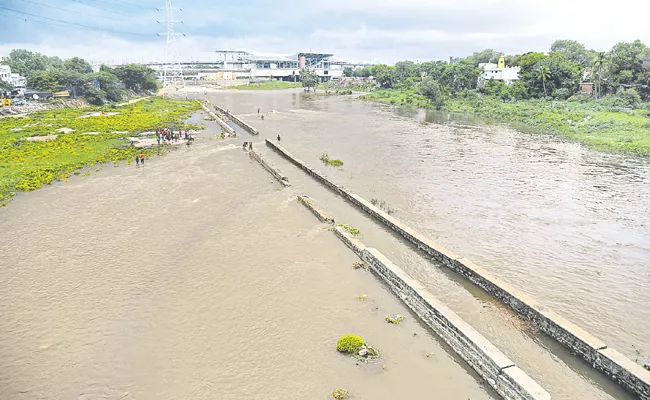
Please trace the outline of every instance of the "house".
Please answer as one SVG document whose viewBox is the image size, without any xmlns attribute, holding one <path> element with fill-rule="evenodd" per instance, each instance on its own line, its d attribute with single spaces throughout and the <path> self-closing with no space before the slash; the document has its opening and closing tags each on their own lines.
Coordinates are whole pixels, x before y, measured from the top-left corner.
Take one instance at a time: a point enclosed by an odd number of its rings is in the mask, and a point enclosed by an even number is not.
<svg viewBox="0 0 650 400">
<path fill-rule="evenodd" d="M 502 55 L 498 60 L 498 64 L 490 63 L 483 63 L 479 64 L 479 68 L 481 68 L 481 72 L 478 79 L 478 86 L 482 86 L 491 79 L 500 80 L 509 85 L 519 79 L 520 67 L 507 67 L 505 64 L 505 59 Z"/>
<path fill-rule="evenodd" d="M 591 95 L 594 94 L 594 88 L 595 84 L 592 82 L 580 82 L 578 91 L 579 93 Z"/>
<path fill-rule="evenodd" d="M 12 73 L 10 66 L 6 65 L 0 64 L 0 80 L 1 80 L 10 84 L 15 88 L 26 88 L 26 78 L 16 73 Z"/>
</svg>

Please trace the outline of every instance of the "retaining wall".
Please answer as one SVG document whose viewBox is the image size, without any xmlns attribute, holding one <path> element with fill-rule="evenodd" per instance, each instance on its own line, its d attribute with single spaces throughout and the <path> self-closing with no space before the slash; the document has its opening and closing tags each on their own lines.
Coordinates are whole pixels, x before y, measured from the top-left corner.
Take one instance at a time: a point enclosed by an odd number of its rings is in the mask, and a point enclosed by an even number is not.
<svg viewBox="0 0 650 400">
<path fill-rule="evenodd" d="M 409 276 L 376 249 L 365 247 L 361 242 L 351 237 L 342 227 L 334 227 L 334 233 L 364 261 L 369 264 L 371 271 L 387 284 L 394 293 L 487 382 L 495 390 L 505 399 L 535 400 L 550 399 L 550 395 L 490 342 L 441 302 L 422 287 L 420 283 Z"/>
<path fill-rule="evenodd" d="M 215 104 L 212 105 L 220 112 L 228 117 L 243 129 L 253 135 L 260 135 L 258 130 L 236 116 L 229 111 Z"/>
<path fill-rule="evenodd" d="M 329 216 L 326 212 L 316 205 L 313 201 L 309 196 L 298 196 L 298 201 L 304 205 L 322 222 L 333 224 L 335 222 L 333 218 Z"/>
<path fill-rule="evenodd" d="M 286 187 L 291 186 L 288 180 L 288 178 L 281 173 L 280 170 L 270 164 L 257 153 L 251 150 L 249 154 L 256 160 L 267 170 L 282 184 Z"/>
<path fill-rule="evenodd" d="M 532 322 L 545 333 L 591 364 L 596 369 L 604 373 L 619 384 L 644 400 L 650 400 L 650 373 L 618 352 L 610 348 L 602 341 L 552 311 L 548 310 L 528 296 L 469 260 L 457 255 L 432 241 L 400 221 L 374 206 L 363 198 L 334 183 L 318 171 L 310 167 L 277 144 L 267 139 L 266 143 L 280 154 L 350 202 L 404 237 L 426 253 L 446 266 L 464 276 L 472 282 L 513 309 L 516 313 Z"/>
<path fill-rule="evenodd" d="M 203 103 L 198 100 L 196 100 L 208 114 L 210 117 L 214 118 L 217 123 L 221 126 L 228 135 L 229 136 L 236 136 L 234 129 L 228 125 L 218 116 Z"/>
</svg>

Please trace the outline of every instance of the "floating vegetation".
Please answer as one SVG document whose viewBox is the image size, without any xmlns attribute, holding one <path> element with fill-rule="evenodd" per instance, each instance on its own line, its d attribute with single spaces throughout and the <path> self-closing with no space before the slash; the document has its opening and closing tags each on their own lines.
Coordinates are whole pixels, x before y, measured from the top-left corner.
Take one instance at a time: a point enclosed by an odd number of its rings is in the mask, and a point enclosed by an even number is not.
<svg viewBox="0 0 650 400">
<path fill-rule="evenodd" d="M 335 159 L 330 159 L 327 153 L 323 153 L 320 157 L 319 159 L 326 165 L 337 167 L 343 166 L 344 164 L 341 160 Z"/>
<path fill-rule="evenodd" d="M 361 269 L 363 269 L 367 271 L 369 268 L 368 264 L 365 263 L 365 262 L 355 261 L 352 266 L 354 270 Z"/>
<path fill-rule="evenodd" d="M 386 321 L 393 324 L 400 324 L 404 319 L 404 317 L 398 314 L 391 314 L 385 317 Z"/>
<path fill-rule="evenodd" d="M 394 213 L 396 210 L 392 208 L 382 199 L 380 199 L 372 198 L 370 201 L 373 205 L 378 207 L 388 213 L 389 215 Z"/>
<path fill-rule="evenodd" d="M 364 340 L 360 336 L 352 334 L 345 334 L 340 337 L 337 343 L 336 349 L 340 352 L 352 354 L 356 354 L 361 350 L 364 345 Z"/>
<path fill-rule="evenodd" d="M 64 179 L 72 174 L 79 175 L 79 170 L 96 164 L 112 162 L 117 166 L 119 161 L 124 160 L 130 161 L 138 154 L 144 153 L 147 158 L 155 154 L 163 154 L 164 150 L 156 146 L 148 149 L 135 148 L 129 141 L 127 131 L 132 133 L 151 132 L 157 128 L 186 129 L 185 120 L 199 107 L 196 102 L 176 101 L 157 98 L 152 98 L 122 107 L 119 115 L 110 115 L 100 118 L 78 118 L 89 113 L 108 111 L 109 106 L 100 107 L 66 108 L 36 112 L 22 118 L 0 118 L 0 132 L 4 132 L 0 137 L 0 200 L 9 198 L 19 191 L 29 191 L 37 189 L 54 181 Z M 48 137 L 58 130 L 61 131 L 55 139 L 43 141 L 26 139 L 37 137 Z M 41 124 L 45 120 L 49 120 L 49 124 Z"/>
<path fill-rule="evenodd" d="M 360 234 L 360 231 L 357 229 L 346 224 L 339 224 L 338 226 L 342 227 L 343 228 L 349 232 L 351 234 L 355 236 Z"/>
<path fill-rule="evenodd" d="M 367 362 L 372 359 L 376 359 L 380 357 L 380 353 L 379 350 L 365 343 L 360 336 L 352 334 L 343 334 L 340 338 L 337 344 L 337 351 L 353 355 L 358 360 L 365 362 Z"/>
<path fill-rule="evenodd" d="M 434 358 L 434 353 L 432 352 L 428 352 L 430 353 L 426 353 L 425 356 L 428 358 Z"/>
<path fill-rule="evenodd" d="M 363 294 L 357 296 L 357 299 L 361 301 L 365 301 L 367 299 L 367 295 Z"/>
<path fill-rule="evenodd" d="M 333 399 L 337 400 L 341 400 L 346 399 L 349 397 L 349 393 L 347 390 L 340 388 L 335 390 L 334 390 L 331 395 Z"/>
</svg>

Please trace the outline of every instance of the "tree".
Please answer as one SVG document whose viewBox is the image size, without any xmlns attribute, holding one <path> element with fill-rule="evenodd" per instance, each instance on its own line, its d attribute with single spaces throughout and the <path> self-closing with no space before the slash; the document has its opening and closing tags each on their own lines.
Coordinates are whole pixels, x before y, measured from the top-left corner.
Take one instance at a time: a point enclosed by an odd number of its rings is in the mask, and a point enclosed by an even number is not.
<svg viewBox="0 0 650 400">
<path fill-rule="evenodd" d="M 50 92 L 54 92 L 59 87 L 58 78 L 55 72 L 50 71 L 40 70 L 30 72 L 27 78 L 27 85 L 32 88 L 43 91 Z"/>
<path fill-rule="evenodd" d="M 504 54 L 496 51 L 492 49 L 486 49 L 480 52 L 476 52 L 470 57 L 473 61 L 475 66 L 477 66 L 481 63 L 496 63 L 501 55 Z"/>
<path fill-rule="evenodd" d="M 106 95 L 107 100 L 114 102 L 121 100 L 124 87 L 123 85 L 115 75 L 105 72 L 99 72 L 90 76 L 99 82 L 100 88 Z"/>
<path fill-rule="evenodd" d="M 608 57 L 607 53 L 603 52 L 598 52 L 592 63 L 593 72 L 595 79 L 596 77 L 597 88 L 596 95 L 599 99 L 601 95 L 601 83 L 604 72 L 608 64 Z"/>
<path fill-rule="evenodd" d="M 420 70 L 419 66 L 412 61 L 401 61 L 396 63 L 393 70 L 394 74 L 393 82 L 396 83 L 404 82 L 410 78 L 420 79 Z"/>
<path fill-rule="evenodd" d="M 353 68 L 351 67 L 344 67 L 343 74 L 343 76 L 347 77 L 351 77 L 354 76 L 354 72 L 355 72 Z"/>
<path fill-rule="evenodd" d="M 650 52 L 647 46 L 640 41 L 637 40 L 631 43 L 622 42 L 615 45 L 610 54 L 610 73 L 615 82 L 620 85 L 622 84 L 629 85 L 640 84 L 644 81 L 643 57 Z"/>
<path fill-rule="evenodd" d="M 546 65 L 540 65 L 536 70 L 536 74 L 537 78 L 541 80 L 543 85 L 544 93 L 545 98 L 547 94 L 546 91 L 546 81 L 551 78 L 551 73 L 550 68 Z"/>
<path fill-rule="evenodd" d="M 431 101 L 432 105 L 436 107 L 437 109 L 441 109 L 444 104 L 444 95 L 438 82 L 434 79 L 430 77 L 426 77 L 420 84 L 420 92 Z"/>
<path fill-rule="evenodd" d="M 77 57 L 72 58 L 68 59 L 63 63 L 63 67 L 68 70 L 75 71 L 82 74 L 85 74 L 93 72 L 92 66 L 88 62 L 81 58 Z"/>
<path fill-rule="evenodd" d="M 567 60 L 585 66 L 589 64 L 590 60 L 588 52 L 584 45 L 576 41 L 572 40 L 557 40 L 551 45 L 550 52 L 560 53 L 566 56 Z"/>
<path fill-rule="evenodd" d="M 13 88 L 13 87 L 10 83 L 3 81 L 5 80 L 0 79 L 0 95 L 4 95 L 6 93 L 10 93 Z"/>
<path fill-rule="evenodd" d="M 302 84 L 306 91 L 308 91 L 311 89 L 315 89 L 319 79 L 317 74 L 315 71 L 311 71 L 307 68 L 303 68 L 300 72 L 300 77 Z"/>
<path fill-rule="evenodd" d="M 372 70 L 372 74 L 375 78 L 380 87 L 388 89 L 388 88 L 392 88 L 393 84 L 393 80 L 394 76 L 393 71 L 394 68 L 384 64 L 379 64 L 374 66 Z"/>
<path fill-rule="evenodd" d="M 45 55 L 35 52 L 28 51 L 24 49 L 15 49 L 10 52 L 8 57 L 3 58 L 2 62 L 5 64 L 10 66 L 12 72 L 21 74 L 21 75 L 26 76 L 33 71 L 41 71 L 46 69 L 50 64 L 50 59 Z"/>
<path fill-rule="evenodd" d="M 89 104 L 100 106 L 106 104 L 106 93 L 99 89 L 92 87 L 85 92 L 84 97 Z"/>
<path fill-rule="evenodd" d="M 156 79 L 156 74 L 154 70 L 146 66 L 134 64 L 130 64 L 118 67 L 110 71 L 119 78 L 127 89 L 138 91 L 143 90 L 156 90 L 158 86 Z"/>
<path fill-rule="evenodd" d="M 449 92 L 455 94 L 461 91 L 475 89 L 477 85 L 480 72 L 479 68 L 475 66 L 473 60 L 470 58 L 466 58 L 458 61 L 452 64 L 444 64 L 438 71 L 439 74 L 432 76 L 437 79 L 441 86 Z"/>
</svg>

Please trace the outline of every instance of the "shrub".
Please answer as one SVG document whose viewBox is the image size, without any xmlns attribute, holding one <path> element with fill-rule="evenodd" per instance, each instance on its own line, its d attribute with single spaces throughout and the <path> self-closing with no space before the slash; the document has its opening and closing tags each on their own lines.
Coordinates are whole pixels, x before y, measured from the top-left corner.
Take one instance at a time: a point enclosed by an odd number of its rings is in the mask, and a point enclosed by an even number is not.
<svg viewBox="0 0 650 400">
<path fill-rule="evenodd" d="M 641 103 L 641 98 L 637 91 L 633 88 L 627 89 L 619 90 L 616 96 L 620 105 L 624 107 L 628 107 L 635 108 Z"/>
<path fill-rule="evenodd" d="M 352 334 L 345 334 L 340 337 L 337 343 L 336 349 L 340 352 L 352 354 L 357 354 L 361 349 L 364 344 L 364 340 L 360 336 Z"/>
</svg>

